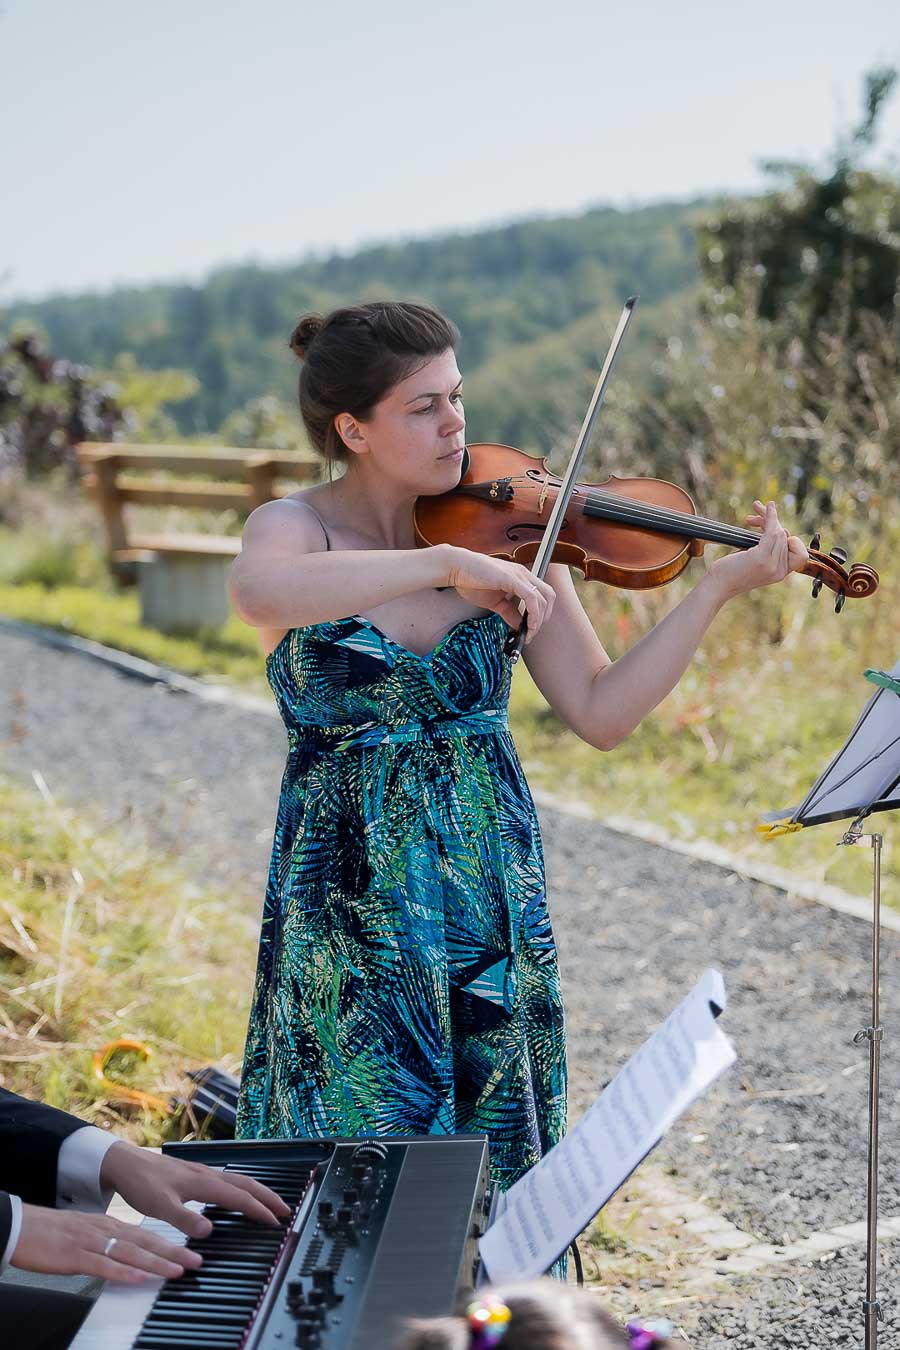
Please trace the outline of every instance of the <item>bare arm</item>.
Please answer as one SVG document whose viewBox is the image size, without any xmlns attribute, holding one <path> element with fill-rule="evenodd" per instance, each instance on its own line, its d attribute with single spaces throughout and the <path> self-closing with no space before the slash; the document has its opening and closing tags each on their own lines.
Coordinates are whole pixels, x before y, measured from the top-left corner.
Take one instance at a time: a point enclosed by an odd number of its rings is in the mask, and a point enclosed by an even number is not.
<svg viewBox="0 0 900 1350">
<path fill-rule="evenodd" d="M 356 615 L 404 595 L 434 587 L 452 586 L 474 604 L 499 612 L 511 625 L 520 620 L 514 598 L 526 601 L 530 631 L 535 634 L 553 606 L 552 587 L 536 579 L 527 568 L 447 544 L 407 550 L 357 550 L 327 551 L 324 531 L 313 513 L 300 502 L 280 501 L 264 504 L 249 517 L 243 534 L 242 551 L 231 568 L 229 590 L 236 613 L 247 623 L 259 629 L 284 630 Z"/>
<path fill-rule="evenodd" d="M 411 591 L 448 584 L 449 559 L 442 548 L 374 551 L 327 551 L 324 532 L 312 512 L 298 502 L 281 501 L 268 503 L 253 512 L 244 528 L 242 551 L 231 568 L 229 590 L 234 608 L 244 621 L 257 628 L 287 628 L 328 621 L 360 613 Z"/>
<path fill-rule="evenodd" d="M 731 554 L 717 560 L 696 587 L 658 624 L 617 661 L 611 662 L 584 612 L 567 569 L 554 565 L 547 574 L 557 594 L 555 609 L 526 656 L 527 667 L 550 705 L 575 733 L 597 749 L 611 749 L 624 740 L 678 683 L 717 612 L 727 600 L 754 588 L 780 580 L 804 564 L 807 551 L 800 540 L 788 536 L 779 523 L 773 503 L 750 519 L 759 524 L 764 518 L 766 527 L 758 546 L 741 554 Z"/>
</svg>

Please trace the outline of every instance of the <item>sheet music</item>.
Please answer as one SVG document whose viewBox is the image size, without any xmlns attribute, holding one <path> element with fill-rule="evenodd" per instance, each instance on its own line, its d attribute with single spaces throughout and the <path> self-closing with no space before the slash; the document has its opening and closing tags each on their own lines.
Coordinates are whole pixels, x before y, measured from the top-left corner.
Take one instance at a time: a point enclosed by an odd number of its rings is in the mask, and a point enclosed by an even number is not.
<svg viewBox="0 0 900 1350">
<path fill-rule="evenodd" d="M 506 1193 L 501 1213 L 480 1241 L 480 1253 L 491 1281 L 535 1277 L 546 1271 L 610 1198 L 684 1110 L 737 1058 L 733 1048 L 714 1020 L 725 1005 L 724 983 L 720 972 L 709 968 L 682 1002 L 625 1065 L 566 1137 Z"/>
</svg>

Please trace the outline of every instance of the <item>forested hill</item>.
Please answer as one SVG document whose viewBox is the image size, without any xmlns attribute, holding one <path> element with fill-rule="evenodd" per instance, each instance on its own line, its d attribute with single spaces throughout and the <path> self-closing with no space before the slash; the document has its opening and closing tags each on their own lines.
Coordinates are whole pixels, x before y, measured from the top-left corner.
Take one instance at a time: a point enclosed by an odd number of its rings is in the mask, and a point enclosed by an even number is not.
<svg viewBox="0 0 900 1350">
<path fill-rule="evenodd" d="M 347 256 L 305 260 L 293 266 L 233 265 L 214 272 L 203 284 L 165 284 L 11 304 L 0 315 L 2 328 L 18 318 L 36 321 L 46 332 L 53 353 L 101 369 L 110 368 L 120 353 L 130 352 L 143 369 L 179 368 L 196 374 L 199 392 L 171 409 L 183 434 L 214 433 L 229 414 L 268 393 L 293 403 L 297 365 L 285 343 L 300 312 L 368 299 L 398 297 L 433 302 L 454 319 L 463 334 L 460 362 L 472 390 L 467 405 L 482 438 L 536 440 L 527 401 L 541 370 L 557 368 L 568 380 L 590 368 L 595 356 L 583 319 L 597 314 L 597 344 L 627 293 L 641 293 L 644 336 L 653 330 L 653 307 L 689 289 L 697 276 L 695 226 L 707 213 L 702 203 L 662 203 L 631 210 L 600 207 L 572 217 L 532 220 L 484 230 L 366 248 Z"/>
</svg>

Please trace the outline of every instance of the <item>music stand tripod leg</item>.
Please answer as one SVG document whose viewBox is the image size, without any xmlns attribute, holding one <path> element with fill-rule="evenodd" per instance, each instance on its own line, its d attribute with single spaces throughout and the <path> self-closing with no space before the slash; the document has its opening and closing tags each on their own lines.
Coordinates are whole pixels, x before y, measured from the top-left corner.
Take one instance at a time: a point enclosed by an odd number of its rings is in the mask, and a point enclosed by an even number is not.
<svg viewBox="0 0 900 1350">
<path fill-rule="evenodd" d="M 877 1297 L 877 1219 L 880 1050 L 883 1034 L 880 1018 L 880 911 L 882 834 L 863 836 L 861 816 L 851 827 L 841 842 L 845 844 L 859 844 L 868 836 L 873 852 L 872 988 L 871 1026 L 858 1030 L 853 1038 L 855 1045 L 868 1041 L 869 1051 L 867 1205 L 866 1295 L 863 1301 L 865 1332 L 865 1350 L 877 1350 L 878 1321 L 883 1321 L 883 1313 Z"/>
</svg>

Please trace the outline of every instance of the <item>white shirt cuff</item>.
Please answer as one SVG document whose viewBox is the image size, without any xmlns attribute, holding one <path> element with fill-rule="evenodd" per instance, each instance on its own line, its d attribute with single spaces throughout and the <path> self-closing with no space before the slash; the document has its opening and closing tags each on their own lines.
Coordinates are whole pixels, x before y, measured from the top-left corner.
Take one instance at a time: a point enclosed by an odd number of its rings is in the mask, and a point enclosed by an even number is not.
<svg viewBox="0 0 900 1350">
<path fill-rule="evenodd" d="M 107 1151 L 119 1139 L 115 1134 L 90 1126 L 85 1126 L 69 1135 L 62 1143 L 58 1157 L 56 1207 L 62 1209 L 76 1209 L 86 1211 L 106 1211 L 113 1194 L 113 1189 L 100 1189 L 100 1170 Z"/>
<path fill-rule="evenodd" d="M 22 1202 L 19 1196 L 10 1194 L 9 1198 L 11 1205 L 11 1224 L 8 1241 L 0 1259 L 0 1272 L 11 1262 L 20 1235 L 22 1220 Z"/>
</svg>

